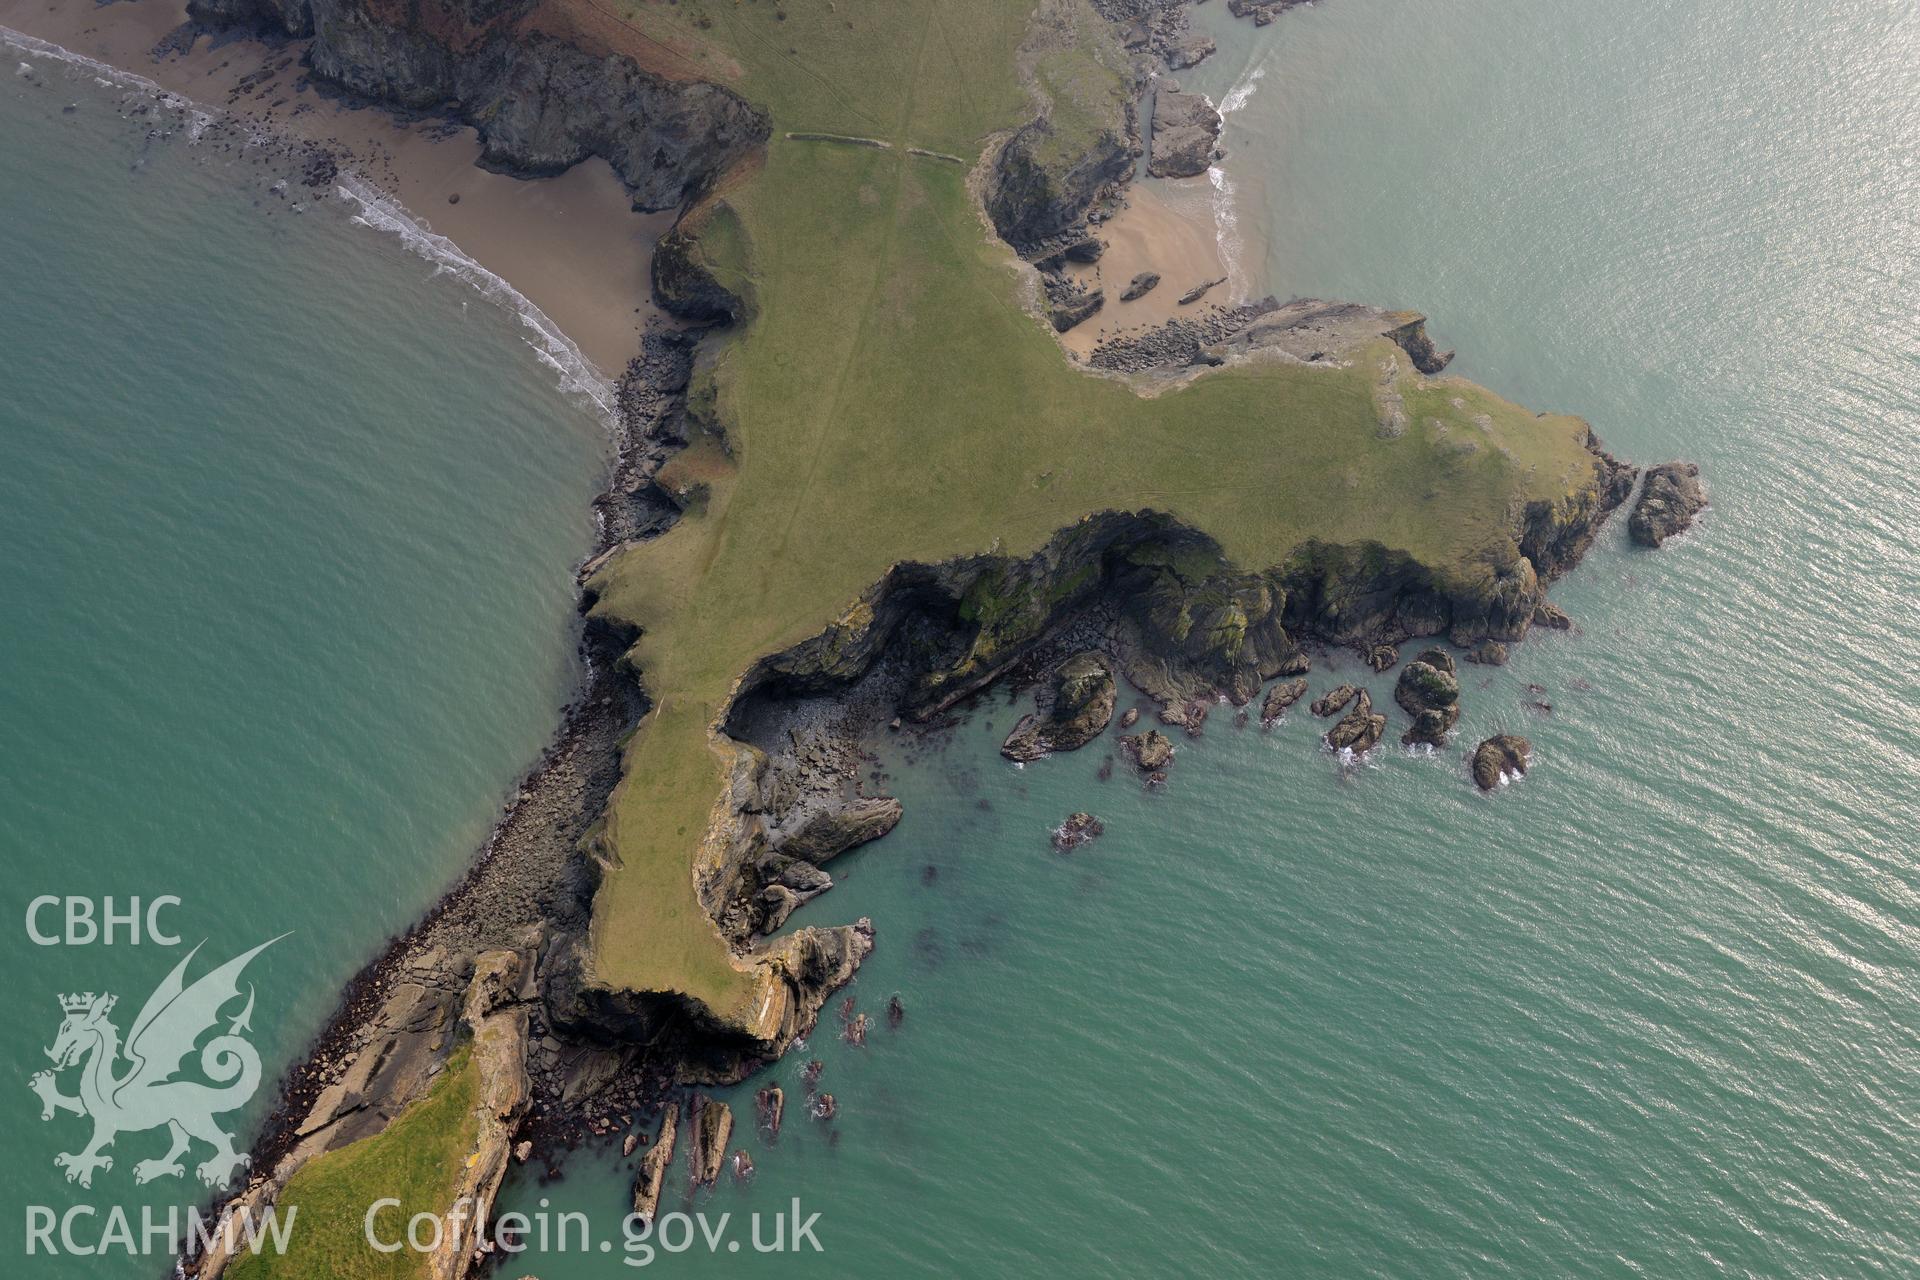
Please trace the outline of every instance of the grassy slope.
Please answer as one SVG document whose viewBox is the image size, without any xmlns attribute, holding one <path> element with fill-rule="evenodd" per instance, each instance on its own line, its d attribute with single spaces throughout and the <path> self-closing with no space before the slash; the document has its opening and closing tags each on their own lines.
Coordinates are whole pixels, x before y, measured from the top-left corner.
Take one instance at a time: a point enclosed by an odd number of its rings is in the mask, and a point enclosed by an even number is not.
<svg viewBox="0 0 1920 1280">
<path fill-rule="evenodd" d="M 425 1096 L 383 1132 L 313 1160 L 295 1174 L 276 1202 L 282 1219 L 296 1211 L 291 1238 L 293 1244 L 286 1254 L 241 1255 L 225 1273 L 232 1280 L 405 1280 L 425 1274 L 427 1255 L 408 1249 L 386 1255 L 372 1250 L 366 1240 L 362 1223 L 373 1199 L 398 1196 L 403 1205 L 384 1212 L 378 1222 L 384 1240 L 402 1239 L 408 1219 L 419 1211 L 447 1214 L 460 1163 L 476 1142 L 477 1073 L 467 1049 L 461 1048 Z"/>
<path fill-rule="evenodd" d="M 1026 114 L 1014 67 L 1031 0 L 978 0 L 961 13 L 936 0 L 791 0 L 782 22 L 771 0 L 633 5 L 635 19 L 709 41 L 744 70 L 735 87 L 774 110 L 776 134 L 764 167 L 727 196 L 744 226 L 760 315 L 723 353 L 716 374 L 734 462 L 714 473 L 707 510 L 607 568 L 601 608 L 645 628 L 635 656 L 661 706 L 636 738 L 609 819 L 619 863 L 596 903 L 596 974 L 611 985 L 681 990 L 736 1014 L 752 990 L 693 897 L 688 866 L 717 796 L 721 765 L 707 737 L 734 680 L 758 657 L 819 631 L 896 561 L 986 550 L 1026 551 L 1093 510 L 1150 507 L 1173 512 L 1213 534 L 1242 566 L 1276 565 L 1303 539 L 1372 540 L 1461 571 L 1501 531 L 1511 499 L 1562 493 L 1591 472 L 1577 419 L 1535 416 L 1463 382 L 1419 379 L 1387 343 L 1347 371 L 1272 364 L 1222 371 L 1152 400 L 1069 367 L 1056 344 L 1021 308 L 1009 255 L 984 230 L 956 166 L 905 154 L 907 144 L 976 156 L 989 134 Z M 1384 363 L 1397 356 L 1412 427 L 1400 439 L 1382 439 L 1375 397 Z M 1100 94 L 1112 84 L 1082 52 L 1042 56 L 1041 80 Z M 787 129 L 882 136 L 894 151 L 781 139 Z M 1431 418 L 1480 446 L 1469 453 L 1435 436 Z"/>
</svg>

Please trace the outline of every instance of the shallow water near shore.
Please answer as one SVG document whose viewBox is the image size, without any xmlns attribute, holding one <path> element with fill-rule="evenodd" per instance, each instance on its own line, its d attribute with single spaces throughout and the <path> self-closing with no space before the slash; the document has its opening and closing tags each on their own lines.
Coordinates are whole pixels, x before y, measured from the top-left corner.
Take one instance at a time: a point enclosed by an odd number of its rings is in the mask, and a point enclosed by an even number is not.
<svg viewBox="0 0 1920 1280">
<path fill-rule="evenodd" d="M 654 1253 L 663 1273 L 1466 1276 L 1913 1274 L 1920 1235 L 1919 760 L 1909 634 L 1920 583 L 1920 329 L 1912 310 L 1916 32 L 1890 8 L 1858 4 L 1827 20 L 1786 3 L 1593 6 L 1328 0 L 1260 30 L 1199 8 L 1222 53 L 1180 79 L 1219 98 L 1248 85 L 1225 141 L 1257 287 L 1421 308 L 1466 373 L 1532 406 L 1582 412 L 1624 457 L 1699 459 L 1715 500 L 1699 527 L 1656 554 L 1626 548 L 1618 523 L 1555 597 L 1582 629 L 1528 639 L 1506 669 L 1463 668 L 1466 714 L 1454 749 L 1341 768 L 1303 707 L 1269 732 L 1218 709 L 1158 793 L 1100 769 L 1106 745 L 1016 769 L 994 751 L 1020 709 L 998 693 L 939 745 L 876 744 L 907 814 L 894 836 L 832 864 L 839 885 L 796 922 L 874 918 L 880 945 L 850 993 L 877 1022 L 864 1049 L 842 1044 L 832 1011 L 809 1046 L 726 1097 L 758 1173 L 687 1199 L 682 1157 L 663 1207 L 733 1215 L 719 1252 Z M 229 951 L 296 927 L 259 965 L 263 1043 L 280 1063 L 327 1013 L 333 985 L 433 896 L 484 833 L 504 785 L 544 741 L 568 682 L 566 565 L 585 545 L 598 438 L 554 393 L 508 318 L 363 229 L 262 215 L 259 190 L 148 150 L 111 115 L 66 115 L 8 84 L 0 108 L 0 160 L 51 188 L 0 185 L 13 291 L 0 489 L 9 555 L 0 721 L 14 920 L 32 892 L 184 892 L 181 931 Z M 574 1156 L 558 1184 L 512 1179 L 502 1209 L 585 1212 L 609 1250 L 533 1251 L 497 1274 L 571 1280 L 620 1274 L 631 1170 L 605 1151 Z M 35 950 L 9 931 L 24 1010 L 7 1058 L 22 1079 L 52 1036 L 56 990 L 113 988 L 137 1002 L 174 954 Z M 73 1203 L 49 1159 L 78 1140 L 70 1120 L 43 1127 L 25 1087 L 1 1114 L 7 1203 Z M 1533 773 L 1486 798 L 1467 783 L 1460 749 L 1501 729 L 1533 739 Z M 747 1219 L 798 1199 L 825 1252 L 758 1256 Z M 1049 849 L 1049 830 L 1077 808 L 1100 815 L 1107 834 L 1068 858 Z M 751 1134 L 752 1090 L 776 1079 L 790 1100 L 777 1145 Z M 806 1118 L 802 1064 L 816 1056 L 841 1112 L 831 1127 Z M 32 1261 L 30 1274 L 152 1275 L 141 1260 Z M 192 376 L 206 350 L 232 352 L 211 395 Z M 100 1203 L 139 1201 L 119 1170 Z M 1365 674 L 1345 655 L 1314 686 Z"/>
<path fill-rule="evenodd" d="M 1454 748 L 1418 759 L 1393 748 L 1351 772 L 1315 747 L 1322 725 L 1300 707 L 1270 733 L 1216 710 L 1201 741 L 1184 741 L 1164 794 L 1097 776 L 1104 745 L 1016 770 L 994 752 L 1019 710 L 996 696 L 940 750 L 883 766 L 907 813 L 892 837 L 833 864 L 839 884 L 796 922 L 874 918 L 880 943 L 852 992 L 877 1023 L 864 1049 L 842 1044 L 832 1012 L 809 1047 L 728 1097 L 743 1123 L 766 1079 L 786 1087 L 789 1118 L 778 1145 L 737 1129 L 755 1179 L 662 1206 L 731 1214 L 736 1251 L 655 1252 L 650 1269 L 675 1273 L 1440 1276 L 1911 1274 L 1920 1267 L 1920 870 L 1920 757 L 1910 639 L 1920 581 L 1920 327 L 1911 305 L 1920 32 L 1897 6 L 1667 3 L 1608 6 L 1329 0 L 1259 30 L 1202 5 L 1222 52 L 1180 80 L 1221 100 L 1241 88 L 1225 139 L 1248 280 L 1257 291 L 1356 298 L 1426 311 L 1461 372 L 1537 408 L 1579 411 L 1623 457 L 1701 462 L 1715 502 L 1696 529 L 1653 554 L 1626 547 L 1620 522 L 1554 595 L 1581 629 L 1527 640 L 1506 669 L 1463 667 L 1465 716 Z M 617 1252 L 631 1171 L 605 1156 L 575 1160 L 561 1184 L 512 1187 L 505 1208 L 585 1211 Z M 1463 750 L 1496 730 L 1530 736 L 1536 765 L 1523 781 L 1483 798 L 1465 778 Z M 821 1255 L 754 1255 L 746 1215 L 785 1212 L 793 1198 L 820 1217 Z M 502 1273 L 562 1280 L 613 1274 L 607 1254 L 545 1251 Z M 1107 834 L 1068 858 L 1050 851 L 1048 830 L 1078 808 L 1100 815 Z M 840 1110 L 831 1128 L 805 1118 L 800 1069 L 815 1056 Z M 1367 674 L 1349 655 L 1314 687 Z M 881 1014 L 896 991 L 909 1012 L 896 1033 Z"/>
<path fill-rule="evenodd" d="M 25 1256 L 21 1206 L 98 1206 L 101 1217 L 77 1223 L 81 1243 L 98 1242 L 109 1206 L 159 1207 L 199 1202 L 194 1176 L 135 1187 L 132 1166 L 165 1150 L 165 1130 L 122 1134 L 91 1190 L 65 1183 L 52 1158 L 84 1144 L 86 1121 L 64 1114 L 44 1124 L 26 1079 L 48 1064 L 65 992 L 116 992 L 123 1029 L 187 947 L 207 939 L 193 975 L 288 930 L 246 973 L 258 996 L 252 1022 L 270 1080 L 316 1031 L 345 980 L 446 888 L 487 833 L 506 789 L 545 743 L 574 684 L 571 569 L 593 538 L 589 502 L 604 476 L 605 432 L 599 417 L 561 393 L 518 318 L 381 233 L 352 223 L 347 203 L 272 191 L 281 174 L 214 145 L 189 145 L 190 111 L 122 118 L 151 100 L 50 60 L 9 53 L 0 90 L 0 547 L 0 862 L 8 879 L 0 950 L 15 985 L 13 1028 L 5 1037 L 1 1248 L 8 1274 L 153 1277 L 164 1267 L 165 1239 L 156 1259 Z M 27 903 L 40 894 L 184 899 L 158 919 L 184 946 L 129 945 L 124 924 L 112 947 L 36 947 L 25 934 Z M 238 1120 L 242 1147 L 272 1092 L 270 1082 Z M 61 934 L 59 909 L 37 923 Z"/>
</svg>

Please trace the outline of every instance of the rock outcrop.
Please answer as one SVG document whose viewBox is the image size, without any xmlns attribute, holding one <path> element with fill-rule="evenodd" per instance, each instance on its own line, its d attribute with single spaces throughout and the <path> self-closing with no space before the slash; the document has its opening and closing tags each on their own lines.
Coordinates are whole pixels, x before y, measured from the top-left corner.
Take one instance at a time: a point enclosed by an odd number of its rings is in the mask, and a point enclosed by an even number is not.
<svg viewBox="0 0 1920 1280">
<path fill-rule="evenodd" d="M 1144 272 L 1135 275 L 1121 295 L 1121 302 L 1131 302 L 1143 297 L 1154 289 L 1160 282 L 1161 278 L 1159 274 L 1152 272 Z"/>
<path fill-rule="evenodd" d="M 691 1138 L 692 1144 L 689 1159 L 692 1183 L 699 1186 L 711 1186 L 715 1184 L 727 1159 L 727 1148 L 733 1132 L 733 1117 L 729 1105 L 697 1094 L 690 1105 Z"/>
<path fill-rule="evenodd" d="M 759 1129 L 771 1140 L 778 1138 L 784 1115 L 785 1098 L 783 1089 L 777 1085 L 770 1085 L 759 1090 L 755 1097 Z"/>
<path fill-rule="evenodd" d="M 1104 824 L 1094 815 L 1084 812 L 1076 812 L 1068 817 L 1054 833 L 1053 846 L 1057 852 L 1068 853 L 1087 844 L 1104 833 Z"/>
<path fill-rule="evenodd" d="M 659 1134 L 643 1156 L 633 1192 L 632 1201 L 634 1215 L 651 1223 L 657 1215 L 666 1171 L 673 1159 L 678 1131 L 679 1105 L 670 1101 L 665 1106 Z"/>
<path fill-rule="evenodd" d="M 1671 462 L 1647 469 L 1643 490 L 1629 518 L 1628 531 L 1632 541 L 1643 546 L 1657 548 L 1668 538 L 1689 529 L 1697 513 L 1709 504 L 1696 464 L 1689 462 Z"/>
<path fill-rule="evenodd" d="M 1203 94 L 1180 92 L 1177 88 L 1167 83 L 1155 94 L 1152 112 L 1148 170 L 1151 175 L 1162 178 L 1192 177 L 1205 173 L 1212 164 L 1222 123 L 1219 113 Z"/>
<path fill-rule="evenodd" d="M 1352 700 L 1353 708 L 1324 735 L 1324 741 L 1329 748 L 1336 751 L 1349 751 L 1357 757 L 1372 749 L 1380 740 L 1386 728 L 1386 716 L 1374 712 L 1370 695 L 1365 690 L 1356 690 Z"/>
<path fill-rule="evenodd" d="M 633 196 L 636 207 L 652 211 L 679 207 L 767 140 L 768 116 L 731 91 L 711 83 L 669 80 L 644 70 L 634 59 L 603 45 L 587 45 L 546 33 L 533 0 L 420 0 L 398 7 L 376 0 L 191 0 L 189 12 L 203 22 L 263 26 L 287 34 L 313 36 L 308 58 L 316 78 L 399 109 L 448 111 L 478 129 L 487 165 L 529 175 L 555 174 L 594 155 L 607 160 Z"/>
<path fill-rule="evenodd" d="M 1493 790 L 1505 780 L 1525 774 L 1530 763 L 1531 747 L 1529 740 L 1521 736 L 1502 734 L 1486 739 L 1479 744 L 1471 759 L 1471 772 L 1477 786 L 1484 791 Z"/>
<path fill-rule="evenodd" d="M 1277 350 L 1304 361 L 1337 358 L 1381 336 L 1401 347 L 1417 370 L 1430 375 L 1440 373 L 1453 357 L 1453 351 L 1438 351 L 1425 331 L 1425 317 L 1416 312 L 1317 299 L 1299 299 L 1277 306 L 1202 353 L 1204 363 L 1215 364 L 1259 350 Z"/>
<path fill-rule="evenodd" d="M 1349 684 L 1341 684 L 1314 701 L 1310 709 L 1315 716 L 1330 717 L 1339 713 L 1362 692 L 1356 686 Z"/>
<path fill-rule="evenodd" d="M 1174 752 L 1171 740 L 1158 730 L 1148 730 L 1145 734 L 1123 736 L 1119 740 L 1122 748 L 1143 773 L 1161 773 L 1172 763 Z"/>
<path fill-rule="evenodd" d="M 1413 718 L 1413 725 L 1401 736 L 1403 745 L 1441 745 L 1458 720 L 1460 713 L 1458 702 L 1460 690 L 1453 658 L 1442 649 L 1427 649 L 1402 669 L 1395 688 L 1395 702 Z"/>
<path fill-rule="evenodd" d="M 1279 719 L 1285 711 L 1305 695 L 1308 689 L 1308 681 L 1302 677 L 1278 682 L 1269 689 L 1262 704 L 1261 715 L 1263 722 L 1270 723 Z"/>
<path fill-rule="evenodd" d="M 1117 684 L 1105 658 L 1095 651 L 1077 655 L 1062 665 L 1055 677 L 1051 709 L 1044 714 L 1036 713 L 1022 717 L 1003 744 L 1000 752 L 1010 760 L 1029 762 L 1053 752 L 1073 750 L 1085 745 L 1105 730 L 1113 715 L 1117 694 Z"/>
</svg>

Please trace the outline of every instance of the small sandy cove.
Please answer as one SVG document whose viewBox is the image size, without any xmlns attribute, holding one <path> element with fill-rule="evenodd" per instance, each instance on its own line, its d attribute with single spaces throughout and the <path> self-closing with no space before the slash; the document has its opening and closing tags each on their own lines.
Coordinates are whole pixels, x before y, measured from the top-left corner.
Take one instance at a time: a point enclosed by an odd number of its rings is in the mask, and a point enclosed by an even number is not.
<svg viewBox="0 0 1920 1280">
<path fill-rule="evenodd" d="M 653 313 L 647 272 L 653 244 L 672 217 L 636 214 L 620 182 L 603 160 L 589 160 L 556 177 L 531 183 L 474 167 L 481 148 L 475 131 L 438 120 L 401 121 L 380 108 L 352 106 L 316 86 L 300 87 L 305 42 L 202 36 L 186 51 L 155 58 L 153 48 L 188 20 L 183 0 L 127 0 L 107 5 L 43 0 L 0 0 L 0 24 L 154 81 L 208 109 L 238 115 L 332 149 L 342 164 L 397 199 L 417 221 L 447 238 L 542 309 L 606 376 L 618 375 L 638 348 L 639 329 Z M 283 64 L 231 101 L 237 86 L 247 77 Z"/>
<path fill-rule="evenodd" d="M 1211 188 L 1205 176 L 1175 181 L 1141 178 L 1127 188 L 1125 209 L 1094 229 L 1094 235 L 1108 246 L 1096 264 L 1068 267 L 1068 274 L 1089 288 L 1105 288 L 1106 302 L 1094 316 L 1061 336 L 1067 349 L 1082 357 L 1109 337 L 1135 335 L 1181 315 L 1199 314 L 1214 305 L 1232 302 L 1230 284 L 1215 285 L 1200 303 L 1182 308 L 1177 300 L 1190 289 L 1228 275 L 1220 253 L 1211 212 Z M 1161 283 L 1142 298 L 1124 303 L 1119 298 L 1135 275 L 1148 272 L 1160 274 Z"/>
</svg>

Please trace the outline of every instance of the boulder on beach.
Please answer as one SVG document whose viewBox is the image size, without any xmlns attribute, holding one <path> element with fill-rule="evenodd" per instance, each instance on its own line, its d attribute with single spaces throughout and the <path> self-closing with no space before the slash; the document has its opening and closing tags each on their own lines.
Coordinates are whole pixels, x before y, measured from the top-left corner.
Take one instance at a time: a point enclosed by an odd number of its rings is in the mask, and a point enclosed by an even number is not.
<svg viewBox="0 0 1920 1280">
<path fill-rule="evenodd" d="M 1628 521 L 1628 531 L 1633 542 L 1656 549 L 1668 538 L 1689 528 L 1695 515 L 1709 504 L 1697 463 L 1675 461 L 1647 469 L 1643 490 Z"/>
<path fill-rule="evenodd" d="M 1531 745 L 1528 739 L 1517 735 L 1501 734 L 1482 741 L 1476 749 L 1470 762 L 1474 780 L 1481 790 L 1489 791 L 1499 786 L 1503 779 L 1525 775 L 1530 761 Z"/>
<path fill-rule="evenodd" d="M 1162 277 L 1156 272 L 1143 272 L 1135 275 L 1121 295 L 1121 302 L 1129 302 L 1137 300 L 1158 286 Z"/>
</svg>

